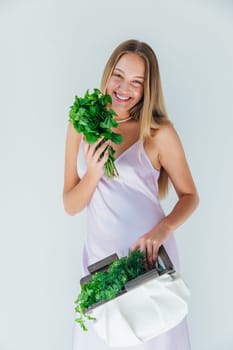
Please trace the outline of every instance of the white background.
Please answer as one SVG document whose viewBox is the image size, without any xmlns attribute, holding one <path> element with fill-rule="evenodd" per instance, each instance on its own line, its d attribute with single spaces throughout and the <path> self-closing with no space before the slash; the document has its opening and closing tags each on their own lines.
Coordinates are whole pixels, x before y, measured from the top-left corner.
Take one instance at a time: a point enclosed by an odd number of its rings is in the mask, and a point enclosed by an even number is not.
<svg viewBox="0 0 233 350">
<path fill-rule="evenodd" d="M 187 222 L 176 231 L 182 266 L 182 273 L 192 291 L 192 299 L 189 321 L 193 350 L 233 350 L 232 321 L 232 261 L 231 254 L 233 241 L 232 228 L 232 154 L 233 140 L 232 133 L 233 49 L 232 45 L 233 29 L 233 3 L 229 1 L 135 0 L 67 1 L 44 0 L 38 1 L 0 0 L 0 89 L 1 107 L 0 150 L 1 154 L 0 209 L 1 216 L 0 271 L 0 350 L 70 350 L 73 321 L 73 309 L 80 277 L 80 255 L 85 229 L 85 212 L 73 217 L 64 212 L 62 200 L 65 139 L 69 107 L 73 103 L 74 95 L 82 95 L 86 88 L 98 87 L 105 62 L 116 45 L 130 37 L 148 42 L 156 52 L 159 62 L 163 88 L 168 113 L 180 136 L 201 198 L 199 208 Z M 167 213 L 175 203 L 176 194 L 172 191 L 163 205 Z"/>
</svg>

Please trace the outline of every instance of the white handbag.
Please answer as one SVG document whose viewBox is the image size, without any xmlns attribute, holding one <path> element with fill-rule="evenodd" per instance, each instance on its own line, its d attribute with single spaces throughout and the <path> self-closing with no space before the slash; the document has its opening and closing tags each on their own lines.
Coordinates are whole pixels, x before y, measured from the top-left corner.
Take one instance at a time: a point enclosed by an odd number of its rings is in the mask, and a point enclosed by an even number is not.
<svg viewBox="0 0 233 350">
<path fill-rule="evenodd" d="M 163 246 L 160 246 L 159 255 L 155 267 L 142 275 L 126 283 L 124 291 L 112 300 L 98 303 L 85 310 L 91 317 L 95 317 L 96 321 L 91 321 L 92 325 L 98 336 L 104 340 L 110 347 L 127 347 L 139 345 L 171 329 L 180 323 L 188 313 L 188 303 L 190 296 L 189 289 L 180 275 L 175 270 Z M 88 267 L 90 273 L 94 273 L 106 269 L 110 262 L 118 258 L 116 254 L 112 255 Z M 90 277 L 90 275 L 83 277 L 80 281 L 81 284 L 85 283 Z"/>
</svg>

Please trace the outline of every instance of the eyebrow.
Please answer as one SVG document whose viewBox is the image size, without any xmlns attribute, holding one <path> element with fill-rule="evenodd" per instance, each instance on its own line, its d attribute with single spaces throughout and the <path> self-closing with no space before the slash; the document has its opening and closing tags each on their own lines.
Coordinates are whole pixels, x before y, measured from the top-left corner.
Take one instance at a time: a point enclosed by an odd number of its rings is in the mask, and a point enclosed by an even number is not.
<svg viewBox="0 0 233 350">
<path fill-rule="evenodd" d="M 119 68 L 115 67 L 114 71 L 115 70 L 118 70 L 123 73 L 125 72 Z M 144 79 L 144 76 L 134 76 L 137 78 Z"/>
</svg>

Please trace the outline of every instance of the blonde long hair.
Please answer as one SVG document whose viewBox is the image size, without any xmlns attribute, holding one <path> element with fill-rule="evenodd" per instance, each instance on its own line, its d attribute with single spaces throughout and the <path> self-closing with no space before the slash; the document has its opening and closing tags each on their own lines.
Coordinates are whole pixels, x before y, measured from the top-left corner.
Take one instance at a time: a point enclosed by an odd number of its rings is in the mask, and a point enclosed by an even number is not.
<svg viewBox="0 0 233 350">
<path fill-rule="evenodd" d="M 140 144 L 143 144 L 146 138 L 152 135 L 155 130 L 160 128 L 163 125 L 171 123 L 168 119 L 163 96 L 158 62 L 157 58 L 152 48 L 147 43 L 132 39 L 123 42 L 115 48 L 107 62 L 101 80 L 101 91 L 105 94 L 109 80 L 118 61 L 124 54 L 131 53 L 137 54 L 144 59 L 145 65 L 145 72 L 144 93 L 140 102 L 129 111 L 135 120 L 138 120 L 140 124 L 140 131 L 139 138 Z M 169 179 L 167 174 L 164 168 L 161 168 L 158 184 L 159 197 L 161 199 L 165 197 L 168 191 Z"/>
</svg>

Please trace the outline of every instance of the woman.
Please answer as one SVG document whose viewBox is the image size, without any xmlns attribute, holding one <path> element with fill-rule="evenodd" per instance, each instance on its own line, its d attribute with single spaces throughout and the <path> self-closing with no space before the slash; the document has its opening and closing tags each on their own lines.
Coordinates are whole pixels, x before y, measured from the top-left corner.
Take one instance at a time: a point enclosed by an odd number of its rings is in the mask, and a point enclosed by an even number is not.
<svg viewBox="0 0 233 350">
<path fill-rule="evenodd" d="M 117 113 L 118 128 L 113 130 L 123 135 L 123 141 L 120 145 L 112 144 L 115 150 L 116 166 L 120 177 L 109 180 L 104 172 L 104 165 L 108 156 L 107 147 L 108 141 L 96 150 L 100 140 L 92 145 L 88 145 L 83 137 L 75 131 L 72 125 L 68 125 L 66 149 L 63 200 L 65 209 L 68 214 L 74 215 L 87 207 L 87 217 L 88 221 L 86 238 L 83 249 L 82 275 L 88 274 L 87 266 L 116 252 L 119 257 L 127 255 L 129 247 L 132 251 L 138 248 L 146 252 L 148 270 L 152 268 L 157 256 L 159 247 L 163 244 L 178 271 L 179 264 L 173 231 L 183 223 L 188 218 L 198 205 L 198 195 L 185 156 L 180 140 L 166 113 L 163 98 L 158 64 L 156 56 L 150 46 L 143 42 L 135 40 L 129 40 L 120 44 L 113 52 L 106 65 L 102 78 L 101 91 L 112 96 L 111 108 Z M 189 350 L 190 346 L 186 320 L 170 331 L 143 344 L 135 347 L 135 349 L 171 350 Z M 106 350 L 110 348 L 98 338 L 89 325 L 89 332 L 83 332 L 76 323 L 74 329 L 73 350 L 91 349 L 100 350 Z M 169 178 L 172 183 L 178 196 L 178 200 L 172 211 L 166 217 L 158 201 L 167 194 Z M 100 155 L 105 149 L 104 155 L 100 160 Z"/>
</svg>

